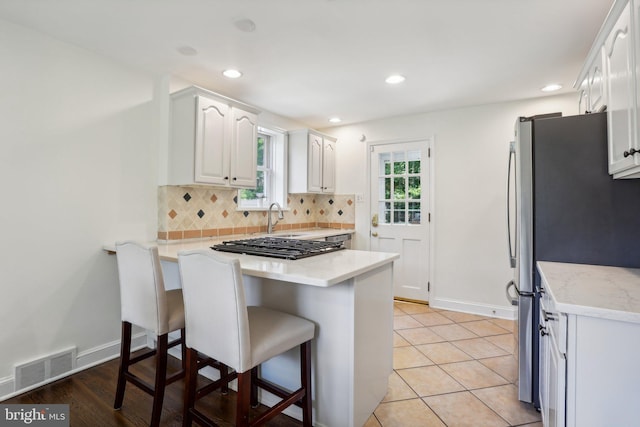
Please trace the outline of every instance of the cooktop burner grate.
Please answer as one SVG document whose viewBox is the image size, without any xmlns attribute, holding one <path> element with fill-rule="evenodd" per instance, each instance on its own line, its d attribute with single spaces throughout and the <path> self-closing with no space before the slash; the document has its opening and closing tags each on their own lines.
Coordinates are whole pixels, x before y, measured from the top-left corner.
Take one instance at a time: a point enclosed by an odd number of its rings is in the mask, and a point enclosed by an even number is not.
<svg viewBox="0 0 640 427">
<path fill-rule="evenodd" d="M 344 249 L 342 242 L 330 242 L 269 237 L 229 241 L 225 241 L 221 244 L 212 246 L 211 249 L 224 252 L 228 252 L 262 256 L 293 260 L 318 255 L 324 254 Z"/>
</svg>

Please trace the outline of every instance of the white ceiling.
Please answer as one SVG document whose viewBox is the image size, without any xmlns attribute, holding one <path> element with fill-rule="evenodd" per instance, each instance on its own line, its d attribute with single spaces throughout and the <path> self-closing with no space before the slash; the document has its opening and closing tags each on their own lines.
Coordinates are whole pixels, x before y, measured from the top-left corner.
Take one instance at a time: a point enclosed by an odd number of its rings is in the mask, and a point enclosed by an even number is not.
<svg viewBox="0 0 640 427">
<path fill-rule="evenodd" d="M 329 127 L 328 116 L 338 115 L 344 120 L 342 124 L 457 107 L 542 96 L 541 87 L 552 82 L 564 84 L 564 93 L 569 91 L 613 0 L 0 0 L 0 18 L 32 28 L 122 62 L 159 74 L 170 74 L 269 111 L 292 118 L 315 128 Z M 239 31 L 233 23 L 240 19 L 251 19 L 257 25 L 251 33 Z M 386 85 L 383 80 L 391 73 L 404 74 L 408 80 L 397 86 Z M 245 73 L 241 79 L 229 80 L 220 75 L 223 69 L 234 67 Z M 176 49 L 188 45 L 199 52 L 194 56 L 182 56 Z"/>
</svg>

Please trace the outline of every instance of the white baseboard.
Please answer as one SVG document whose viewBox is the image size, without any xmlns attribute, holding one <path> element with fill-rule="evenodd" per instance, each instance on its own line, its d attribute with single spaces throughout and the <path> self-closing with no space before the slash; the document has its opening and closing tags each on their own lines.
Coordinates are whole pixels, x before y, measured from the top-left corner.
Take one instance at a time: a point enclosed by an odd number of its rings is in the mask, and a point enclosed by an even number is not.
<svg viewBox="0 0 640 427">
<path fill-rule="evenodd" d="M 429 306 L 434 308 L 450 310 L 485 316 L 511 320 L 515 320 L 517 315 L 517 307 L 485 305 L 474 302 L 463 301 L 443 298 L 431 298 L 429 301 Z"/>
<path fill-rule="evenodd" d="M 0 402 L 27 392 L 34 389 L 66 377 L 100 364 L 119 357 L 120 353 L 120 340 L 116 340 L 79 353 L 76 358 L 76 368 L 67 372 L 37 384 L 19 390 L 15 390 L 15 378 L 11 376 L 0 379 Z M 147 337 L 144 331 L 132 336 L 132 351 L 138 350 L 147 346 Z"/>
<path fill-rule="evenodd" d="M 15 380 L 14 376 L 8 376 L 0 379 L 0 402 L 5 399 L 10 397 L 9 395 L 14 392 Z"/>
</svg>

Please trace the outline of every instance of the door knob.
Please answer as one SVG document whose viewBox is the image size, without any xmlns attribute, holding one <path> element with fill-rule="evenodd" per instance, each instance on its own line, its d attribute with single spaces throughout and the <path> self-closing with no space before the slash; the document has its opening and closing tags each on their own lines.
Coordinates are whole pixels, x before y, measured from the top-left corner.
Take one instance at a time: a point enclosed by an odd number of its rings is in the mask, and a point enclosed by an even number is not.
<svg viewBox="0 0 640 427">
<path fill-rule="evenodd" d="M 370 235 L 372 235 L 372 237 L 378 237 L 378 233 L 376 232 L 374 232 Z"/>
<path fill-rule="evenodd" d="M 374 214 L 372 217 L 371 224 L 373 227 L 377 227 L 378 225 L 378 214 Z"/>
</svg>

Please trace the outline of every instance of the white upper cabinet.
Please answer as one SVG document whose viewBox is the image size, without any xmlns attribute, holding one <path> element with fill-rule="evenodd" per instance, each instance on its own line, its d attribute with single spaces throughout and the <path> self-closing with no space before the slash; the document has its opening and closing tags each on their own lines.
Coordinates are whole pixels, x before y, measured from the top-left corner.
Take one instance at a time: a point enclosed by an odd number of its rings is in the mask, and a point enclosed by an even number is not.
<svg viewBox="0 0 640 427">
<path fill-rule="evenodd" d="M 336 141 L 325 137 L 323 140 L 323 159 L 322 166 L 323 176 L 323 192 L 331 193 L 335 193 L 335 180 L 336 170 L 335 166 L 336 158 Z"/>
<path fill-rule="evenodd" d="M 623 155 L 635 146 L 635 74 L 633 66 L 634 55 L 631 34 L 630 4 L 627 4 L 618 18 L 605 41 L 604 48 L 606 75 L 606 84 L 608 96 L 607 117 L 609 148 L 609 173 L 616 174 L 633 166 L 634 156 Z"/>
<path fill-rule="evenodd" d="M 579 113 L 590 113 L 599 111 L 607 105 L 605 97 L 604 62 L 602 55 L 602 49 L 598 51 L 591 63 L 587 64 L 583 70 L 584 74 L 580 76 L 580 83 L 577 87 L 579 94 Z"/>
<path fill-rule="evenodd" d="M 245 188 L 254 188 L 256 184 L 257 156 L 257 111 L 251 107 L 197 87 L 190 87 L 171 95 L 171 135 L 169 151 L 168 185 L 188 185 L 199 184 Z"/>
<path fill-rule="evenodd" d="M 235 187 L 250 188 L 256 188 L 257 154 L 257 115 L 250 112 L 241 110 L 238 108 L 232 108 L 231 120 L 232 126 L 232 137 L 230 167 L 231 185 Z"/>
<path fill-rule="evenodd" d="M 336 139 L 311 130 L 302 130 L 289 133 L 289 193 L 335 193 L 335 161 Z"/>
<path fill-rule="evenodd" d="M 608 131 L 608 171 L 615 178 L 640 178 L 640 134 L 638 130 L 640 110 L 638 106 L 640 82 L 640 42 L 637 24 L 640 17 L 638 6 L 640 0 L 616 0 L 598 34 L 576 83 L 576 87 L 579 91 L 580 112 L 596 112 L 606 107 Z"/>
</svg>

